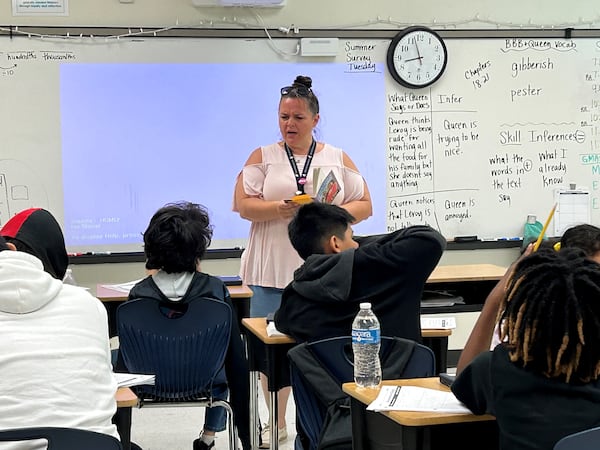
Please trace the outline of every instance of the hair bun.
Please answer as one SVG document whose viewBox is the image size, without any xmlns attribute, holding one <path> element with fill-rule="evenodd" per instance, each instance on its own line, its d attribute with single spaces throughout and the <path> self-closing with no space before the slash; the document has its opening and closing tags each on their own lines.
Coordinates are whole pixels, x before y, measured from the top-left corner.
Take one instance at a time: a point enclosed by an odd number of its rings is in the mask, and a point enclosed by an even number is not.
<svg viewBox="0 0 600 450">
<path fill-rule="evenodd" d="M 297 85 L 303 86 L 307 88 L 311 88 L 312 86 L 312 80 L 309 76 L 298 75 L 295 79 L 293 83 L 293 86 L 299 86 Z"/>
</svg>

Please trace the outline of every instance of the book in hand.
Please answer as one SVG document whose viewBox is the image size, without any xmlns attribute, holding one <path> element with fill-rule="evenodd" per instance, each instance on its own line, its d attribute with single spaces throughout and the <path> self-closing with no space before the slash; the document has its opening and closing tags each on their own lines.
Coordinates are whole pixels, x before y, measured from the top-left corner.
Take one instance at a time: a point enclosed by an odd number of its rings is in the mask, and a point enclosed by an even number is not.
<svg viewBox="0 0 600 450">
<path fill-rule="evenodd" d="M 118 387 L 130 387 L 140 385 L 154 385 L 155 381 L 155 375 L 142 374 L 122 373 L 114 373 L 115 378 L 117 381 Z"/>
<path fill-rule="evenodd" d="M 321 184 L 316 194 L 315 199 L 320 202 L 325 203 L 331 204 L 337 195 L 341 190 L 339 183 L 333 171 L 330 171 Z"/>
</svg>

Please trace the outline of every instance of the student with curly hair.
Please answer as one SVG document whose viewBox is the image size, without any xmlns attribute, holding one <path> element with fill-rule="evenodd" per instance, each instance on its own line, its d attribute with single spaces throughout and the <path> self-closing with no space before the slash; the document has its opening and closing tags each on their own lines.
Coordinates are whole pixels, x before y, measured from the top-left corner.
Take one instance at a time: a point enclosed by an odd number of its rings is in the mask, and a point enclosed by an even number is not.
<svg viewBox="0 0 600 450">
<path fill-rule="evenodd" d="M 476 414 L 490 413 L 496 416 L 500 432 L 500 448 L 514 450 L 524 449 L 551 450 L 556 442 L 564 436 L 600 425 L 600 345 L 600 265 L 593 261 L 580 249 L 566 248 L 559 252 L 549 249 L 541 249 L 532 254 L 531 246 L 490 295 L 460 357 L 457 368 L 457 377 L 452 386 L 453 394 Z M 487 352 L 495 321 L 500 323 L 500 337 L 503 342 L 492 350 Z"/>
</svg>

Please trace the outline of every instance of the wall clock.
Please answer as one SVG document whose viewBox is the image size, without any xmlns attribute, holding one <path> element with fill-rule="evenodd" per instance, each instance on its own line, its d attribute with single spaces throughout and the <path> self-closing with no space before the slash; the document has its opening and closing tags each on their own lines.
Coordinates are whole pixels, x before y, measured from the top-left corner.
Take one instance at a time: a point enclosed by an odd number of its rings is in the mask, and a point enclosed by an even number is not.
<svg viewBox="0 0 600 450">
<path fill-rule="evenodd" d="M 447 61 L 447 50 L 442 38 L 434 31 L 424 26 L 413 26 L 405 29 L 397 34 L 390 43 L 387 54 L 387 67 L 394 80 L 403 86 L 410 88 L 421 88 L 431 85 L 441 77 L 446 67 Z"/>
</svg>

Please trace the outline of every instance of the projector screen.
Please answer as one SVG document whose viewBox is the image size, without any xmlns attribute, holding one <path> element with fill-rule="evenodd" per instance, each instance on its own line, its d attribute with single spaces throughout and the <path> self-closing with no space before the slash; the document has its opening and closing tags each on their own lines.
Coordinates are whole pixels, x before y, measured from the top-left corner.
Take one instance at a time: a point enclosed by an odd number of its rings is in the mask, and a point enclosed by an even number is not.
<svg viewBox="0 0 600 450">
<path fill-rule="evenodd" d="M 299 73 L 313 77 L 314 91 L 320 101 L 321 117 L 316 138 L 342 148 L 353 160 L 367 181 L 373 198 L 375 215 L 355 228 L 356 235 L 385 232 L 385 183 L 384 134 L 380 131 L 385 118 L 383 71 L 371 74 L 367 83 L 364 77 L 341 76 L 347 65 L 332 63 L 288 64 L 239 64 L 82 63 L 60 65 L 60 107 L 64 201 L 64 228 L 67 246 L 72 251 L 106 250 L 111 251 L 142 251 L 142 233 L 153 213 L 166 203 L 184 200 L 200 203 L 208 208 L 214 228 L 212 248 L 244 247 L 250 223 L 231 210 L 235 178 L 254 148 L 280 140 L 277 113 L 280 87 L 290 84 Z"/>
</svg>

